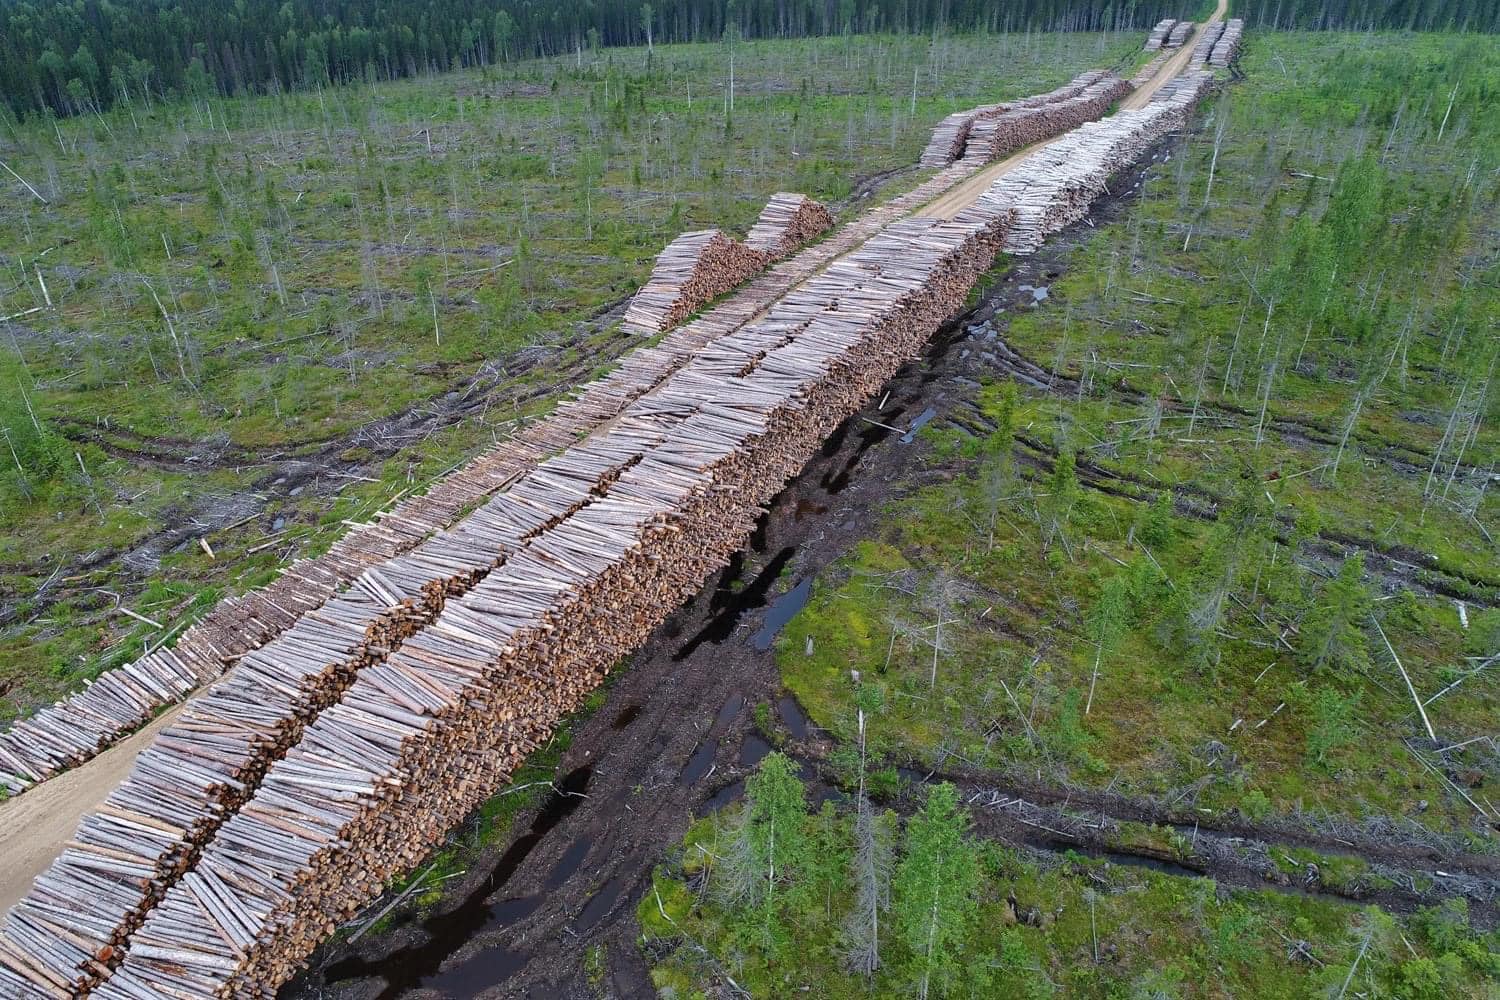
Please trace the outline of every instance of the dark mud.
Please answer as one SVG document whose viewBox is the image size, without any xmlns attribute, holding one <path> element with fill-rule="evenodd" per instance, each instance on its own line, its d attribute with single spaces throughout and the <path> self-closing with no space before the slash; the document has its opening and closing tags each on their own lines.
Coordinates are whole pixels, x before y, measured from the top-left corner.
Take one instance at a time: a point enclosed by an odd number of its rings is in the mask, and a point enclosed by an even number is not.
<svg viewBox="0 0 1500 1000">
<path fill-rule="evenodd" d="M 919 435 L 902 444 L 918 419 L 960 425 L 982 373 L 1010 373 L 1042 389 L 1049 375 L 1004 359 L 1000 346 L 968 337 L 967 328 L 1002 311 L 1054 306 L 1019 286 L 1050 284 L 1091 229 L 1082 226 L 1017 265 L 983 295 L 980 307 L 938 333 L 925 356 L 903 368 L 880 398 L 841 426 L 771 506 L 745 550 L 658 630 L 613 681 L 605 706 L 578 728 L 561 770 L 593 766 L 588 794 L 533 843 L 501 883 L 491 883 L 495 859 L 488 856 L 453 887 L 430 916 L 411 915 L 388 932 L 323 947 L 306 973 L 283 990 L 283 998 L 458 997 L 642 997 L 654 995 L 634 909 L 649 891 L 652 869 L 672 855 L 693 819 L 742 796 L 745 777 L 772 746 L 755 727 L 755 706 L 766 704 L 790 739 L 817 801 L 842 794 L 819 778 L 820 761 L 831 748 L 793 700 L 782 693 L 771 647 L 776 633 L 800 606 L 814 579 L 857 541 L 878 532 L 880 510 L 913 485 L 946 476 Z M 1348 849 L 1342 836 L 1307 828 L 1192 830 L 1196 854 L 1188 859 L 1126 847 L 1103 835 L 1110 824 L 1167 814 L 1155 806 L 1124 799 L 1079 803 L 1076 790 L 1002 783 L 991 774 L 908 775 L 916 780 L 951 778 L 963 789 L 981 834 L 1033 848 L 1049 859 L 1065 848 L 1186 875 L 1209 874 L 1230 884 L 1265 886 L 1270 843 L 1306 843 L 1331 853 Z M 1434 846 L 1392 837 L 1379 861 L 1393 872 L 1430 869 Z M 1399 910 L 1411 909 L 1419 897 L 1395 887 L 1357 896 Z M 1120 183 L 1095 216 L 1109 218 L 1125 209 L 1138 185 Z M 1496 874 L 1486 859 L 1475 860 L 1476 885 L 1495 884 Z M 584 956 L 604 954 L 603 978 L 589 978 Z M 469 912 L 467 934 L 455 935 L 449 913 Z M 1281 886 L 1291 891 L 1325 891 L 1316 882 Z M 1160 152 L 1129 178 L 1138 181 Z M 506 847 L 489 852 L 503 861 Z"/>
</svg>

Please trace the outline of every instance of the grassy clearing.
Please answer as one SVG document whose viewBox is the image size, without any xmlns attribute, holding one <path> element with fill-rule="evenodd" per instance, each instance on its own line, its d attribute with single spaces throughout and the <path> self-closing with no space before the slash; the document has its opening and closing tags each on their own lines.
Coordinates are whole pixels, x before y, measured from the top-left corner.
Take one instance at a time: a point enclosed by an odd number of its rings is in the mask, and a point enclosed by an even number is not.
<svg viewBox="0 0 1500 1000">
<path fill-rule="evenodd" d="M 1492 722 L 1500 702 L 1495 675 L 1480 669 L 1500 647 L 1500 611 L 1422 594 L 1434 582 L 1495 601 L 1494 500 L 1484 488 L 1498 455 L 1494 395 L 1476 395 L 1494 371 L 1495 270 L 1481 249 L 1494 232 L 1482 167 L 1494 157 L 1497 121 L 1491 103 L 1457 100 L 1448 119 L 1416 113 L 1417 96 L 1443 79 L 1443 94 L 1475 95 L 1500 79 L 1495 51 L 1440 37 L 1271 35 L 1252 38 L 1244 80 L 1208 109 L 1205 127 L 1148 184 L 1139 203 L 1074 253 L 1044 306 L 1001 317 L 1002 334 L 1024 354 L 1076 380 L 1056 395 L 1034 394 L 1007 405 L 1000 385 L 987 386 L 970 412 L 953 414 L 973 435 L 950 428 L 929 434 L 953 480 L 914 492 L 889 509 L 878 533 L 849 554 L 787 631 L 779 656 L 785 679 L 819 722 L 852 741 L 857 704 L 873 705 L 870 738 L 884 754 L 963 762 L 1160 797 L 1182 809 L 1409 821 L 1492 849 L 1500 776 Z M 1366 184 L 1368 242 L 1320 244 L 1312 220 L 1334 229 L 1356 182 Z M 1278 254 L 1330 257 L 1342 271 L 1304 300 Z M 1389 639 L 1444 746 L 1469 745 L 1437 755 L 1384 640 Z M 1354 555 L 1349 601 L 1341 606 L 1338 573 Z"/>
<path fill-rule="evenodd" d="M 743 231 L 774 190 L 799 190 L 832 202 L 851 196 L 858 178 L 913 164 L 932 122 L 956 107 L 1050 88 L 1086 68 L 1133 56 L 1134 34 L 944 38 L 860 37 L 737 44 L 731 112 L 727 50 L 710 44 L 627 50 L 313 93 L 158 104 L 52 123 L 3 124 L 0 152 L 49 199 L 5 198 L 0 225 L 16 237 L 5 250 L 0 315 L 12 316 L 0 338 L 0 422 L 15 453 L 0 452 L 0 590 L 9 630 L 0 639 L 0 717 L 9 717 L 142 647 L 106 590 L 138 602 L 138 583 L 120 580 L 121 555 L 178 527 L 189 537 L 142 551 L 130 575 L 205 594 L 252 586 L 290 558 L 324 549 L 342 528 L 461 460 L 630 346 L 585 320 L 639 285 L 660 247 L 679 231 L 709 225 Z M 397 440 L 405 448 L 383 463 L 359 432 L 373 421 L 424 408 L 448 391 L 490 392 L 495 403 L 429 436 Z M 293 456 L 329 461 L 360 476 L 294 492 L 272 472 Z M 210 531 L 264 506 L 263 517 L 226 531 Z M 205 531 L 217 559 L 194 544 Z"/>
<path fill-rule="evenodd" d="M 1379 911 L 1294 894 L 1221 888 L 1209 879 L 1186 878 L 1072 855 L 1039 856 L 968 838 L 962 842 L 977 869 L 973 892 L 943 915 L 956 917 L 945 964 L 955 972 L 944 988 L 936 977 L 930 994 L 955 997 L 1294 998 L 1344 995 L 1387 998 L 1484 998 L 1500 987 L 1496 937 L 1471 930 L 1463 906 L 1437 907 L 1400 920 Z M 882 911 L 881 966 L 868 978 L 849 969 L 860 867 L 854 818 L 833 806 L 803 817 L 802 839 L 817 846 L 780 869 L 775 906 L 751 905 L 735 896 L 735 869 L 744 848 L 744 807 L 736 806 L 693 825 L 678 856 L 659 869 L 637 912 L 648 948 L 659 957 L 652 971 L 658 991 L 677 997 L 708 996 L 729 978 L 756 997 L 816 995 L 827 998 L 918 995 L 924 961 L 902 933 L 905 862 L 911 855 L 911 820 L 895 858 L 890 905 Z M 887 813 L 881 821 L 893 841 L 901 822 Z"/>
</svg>

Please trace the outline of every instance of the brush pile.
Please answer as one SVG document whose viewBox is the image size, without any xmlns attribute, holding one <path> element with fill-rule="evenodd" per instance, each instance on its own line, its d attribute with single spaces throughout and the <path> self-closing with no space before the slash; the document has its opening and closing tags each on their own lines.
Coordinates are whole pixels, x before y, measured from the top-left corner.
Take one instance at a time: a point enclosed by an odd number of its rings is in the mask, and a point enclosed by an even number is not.
<svg viewBox="0 0 1500 1000">
<path fill-rule="evenodd" d="M 1232 64 L 1238 55 L 1242 40 L 1244 21 L 1236 18 L 1228 21 L 1221 35 L 1208 58 L 1209 64 L 1216 67 L 1226 68 Z"/>
<path fill-rule="evenodd" d="M 1144 109 L 1119 112 L 1109 118 L 1084 125 L 1043 149 L 1001 178 L 957 219 L 963 221 L 971 211 L 982 215 L 1000 204 L 1014 207 L 1016 213 L 1004 250 L 1019 254 L 1034 252 L 1046 236 L 1085 218 L 1094 200 L 1106 192 L 1109 178 L 1166 135 L 1184 126 L 1195 104 L 1212 84 L 1212 73 L 1200 72 L 1182 76 L 1168 83 Z"/>
<path fill-rule="evenodd" d="M 1158 22 L 1151 31 L 1144 47 L 1145 51 L 1157 51 L 1163 47 L 1176 23 L 1175 19 L 1167 18 Z"/>
</svg>

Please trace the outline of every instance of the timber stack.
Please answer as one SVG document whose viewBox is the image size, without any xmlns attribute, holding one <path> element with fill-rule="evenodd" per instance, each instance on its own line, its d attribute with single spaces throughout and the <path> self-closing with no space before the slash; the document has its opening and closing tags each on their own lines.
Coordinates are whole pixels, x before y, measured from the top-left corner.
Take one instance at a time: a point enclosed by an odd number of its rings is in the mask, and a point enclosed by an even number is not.
<svg viewBox="0 0 1500 1000">
<path fill-rule="evenodd" d="M 970 131 L 963 159 L 968 162 L 989 163 L 1035 143 L 1054 137 L 1103 115 L 1112 104 L 1130 91 L 1132 85 L 1114 75 L 1094 71 L 1088 83 L 1066 89 L 1074 91 L 1050 102 L 1031 105 L 1019 103 L 1003 113 L 976 122 Z"/>
<path fill-rule="evenodd" d="M 1186 42 L 1191 34 L 1194 24 L 1190 21 L 1179 21 L 1173 27 L 1168 37 L 1167 47 L 1175 49 L 1181 48 Z"/>
<path fill-rule="evenodd" d="M 282 576 L 260 590 L 224 599 L 199 621 L 187 628 L 171 649 L 158 649 L 131 664 L 106 672 L 75 695 L 42 710 L 0 735 L 0 789 L 11 796 L 89 759 L 154 718 L 163 708 L 222 675 L 226 666 L 285 632 L 304 614 L 323 605 L 368 568 L 408 550 L 452 522 L 455 517 L 595 426 L 553 419 L 536 425 L 485 453 L 419 495 L 409 497 L 373 522 L 354 524 L 323 556 L 294 563 Z M 764 268 L 766 260 L 782 258 L 831 226 L 833 217 L 824 206 L 802 195 L 777 194 L 756 224 L 769 247 L 748 248 L 738 245 L 726 255 L 709 257 L 733 273 L 711 298 Z M 618 386 L 607 379 L 593 398 L 607 395 Z"/>
<path fill-rule="evenodd" d="M 1209 64 L 1211 54 L 1225 31 L 1225 23 L 1216 21 L 1206 25 L 1195 43 L 1189 66 L 1194 69 L 1200 69 Z"/>
<path fill-rule="evenodd" d="M 650 278 L 632 299 L 625 316 L 624 328 L 631 333 L 652 334 L 668 331 L 720 295 L 740 285 L 772 262 L 786 257 L 831 227 L 834 219 L 826 207 L 804 195 L 782 192 L 772 197 L 742 244 L 716 229 L 684 233 L 672 241 L 658 257 Z"/>
<path fill-rule="evenodd" d="M 1141 155 L 1151 145 L 1184 126 L 1193 107 L 1214 81 L 1211 72 L 1196 72 L 1170 81 L 1144 109 L 1118 112 L 1108 118 L 1086 124 L 1046 147 L 998 180 L 959 220 L 965 219 L 968 212 L 987 212 L 986 202 L 1012 206 L 1016 212 L 1004 250 L 1014 254 L 1033 253 L 1045 237 L 1085 218 L 1094 200 L 1106 192 L 1109 178 Z"/>
<path fill-rule="evenodd" d="M 1237 57 L 1242 40 L 1244 21 L 1236 18 L 1228 21 L 1208 60 L 1212 66 L 1226 68 L 1232 64 Z"/>
<path fill-rule="evenodd" d="M 975 168 L 1032 143 L 1058 134 L 1104 112 L 1112 101 L 1099 102 L 1098 95 L 1107 90 L 1121 97 L 1131 86 L 1101 70 L 1091 70 L 1081 74 L 1068 83 L 1050 92 L 1004 103 L 985 105 L 949 115 L 936 127 L 921 160 L 923 166 L 944 166 L 955 161 L 964 162 Z"/>
<path fill-rule="evenodd" d="M 434 618 L 448 597 L 461 593 L 489 571 L 490 541 L 475 542 L 472 531 L 490 532 L 482 509 L 449 531 L 441 531 L 421 547 L 361 574 L 350 589 L 266 646 L 247 655 L 142 753 L 129 779 L 94 813 L 83 818 L 69 848 L 11 911 L 0 939 L 0 996 L 73 995 L 108 976 L 138 922 L 182 876 L 223 820 L 254 793 L 267 769 L 363 668 L 385 661 L 415 629 Z M 485 507 L 496 510 L 518 501 L 529 509 L 549 503 L 558 482 L 544 482 L 542 497 L 529 495 L 527 470 L 536 470 L 543 450 L 560 451 L 664 386 L 687 362 L 738 329 L 815 272 L 969 172 L 956 166 L 857 219 L 830 238 L 774 266 L 730 299 L 651 346 L 630 353 L 616 370 L 559 406 L 552 416 L 525 429 L 518 440 L 502 444 L 433 487 L 429 495 L 445 505 L 478 491 L 477 482 L 502 496 Z M 396 550 L 401 535 L 380 534 L 379 522 L 363 533 Z M 287 574 L 296 580 L 307 563 L 298 563 Z M 414 518 L 396 521 L 412 530 Z"/>
<path fill-rule="evenodd" d="M 1151 31 L 1144 47 L 1146 51 L 1156 51 L 1162 49 L 1176 23 L 1176 19 L 1166 18 L 1158 22 Z"/>
<path fill-rule="evenodd" d="M 633 332 L 658 333 L 669 329 L 718 296 L 742 283 L 766 265 L 765 255 L 752 250 L 716 229 L 683 233 L 671 242 L 659 256 L 648 281 L 634 296 L 625 314 L 625 328 Z"/>
<path fill-rule="evenodd" d="M 779 192 L 772 196 L 745 238 L 745 245 L 768 256 L 772 260 L 780 260 L 795 252 L 832 227 L 834 221 L 831 212 L 821 203 L 799 193 Z"/>
<path fill-rule="evenodd" d="M 948 115 L 935 127 L 929 142 L 919 160 L 920 166 L 941 168 L 957 160 L 962 156 L 971 129 L 976 120 L 998 113 L 1011 106 L 1003 103 L 986 105 L 964 111 L 955 112 Z"/>
</svg>

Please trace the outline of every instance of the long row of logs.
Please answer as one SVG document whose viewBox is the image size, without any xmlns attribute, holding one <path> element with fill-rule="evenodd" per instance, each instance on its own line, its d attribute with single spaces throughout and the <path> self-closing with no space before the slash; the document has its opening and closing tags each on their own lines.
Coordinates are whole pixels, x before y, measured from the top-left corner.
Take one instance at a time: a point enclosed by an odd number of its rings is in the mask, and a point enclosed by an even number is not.
<svg viewBox="0 0 1500 1000">
<path fill-rule="evenodd" d="M 832 216 L 825 206 L 800 194 L 782 192 L 773 195 L 743 243 L 715 229 L 682 233 L 661 252 L 645 285 L 634 295 L 625 315 L 624 326 L 628 332 L 655 334 L 671 329 L 718 296 L 740 285 L 773 261 L 784 258 L 832 226 Z"/>
<path fill-rule="evenodd" d="M 1234 18 L 1226 22 L 1221 36 L 1215 45 L 1208 59 L 1209 64 L 1216 67 L 1226 68 L 1233 63 L 1239 52 L 1242 40 L 1244 23 L 1242 19 Z"/>
<path fill-rule="evenodd" d="M 122 968 L 97 992 L 100 997 L 271 996 L 330 928 L 378 895 L 390 878 L 411 866 L 539 742 L 553 725 L 744 541 L 759 511 L 834 427 L 873 393 L 952 311 L 995 257 L 1008 212 L 976 224 L 899 221 L 777 303 L 761 319 L 700 354 L 658 393 L 637 401 L 603 439 L 638 444 L 642 457 L 592 504 L 542 534 L 465 596 L 449 602 L 433 626 L 412 637 L 389 661 L 362 672 L 344 699 L 310 726 L 300 744 L 269 772 L 260 791 L 222 829 L 191 874 L 171 890 L 134 937 Z"/>
<path fill-rule="evenodd" d="M 1105 71 L 1096 69 L 1084 72 L 1068 83 L 1050 92 L 1008 102 L 984 105 L 948 115 L 935 127 L 931 138 L 921 157 L 920 164 L 926 167 L 942 167 L 964 158 L 968 149 L 973 145 L 971 138 L 977 128 L 982 133 L 988 128 L 987 123 L 999 117 L 1062 103 L 1074 98 L 1107 76 Z"/>
<path fill-rule="evenodd" d="M 608 441 L 639 449 L 640 459 L 585 505 L 508 559 L 466 595 L 449 601 L 432 626 L 410 637 L 394 656 L 361 672 L 344 698 L 309 726 L 301 743 L 270 770 L 259 792 L 226 823 L 192 872 L 168 893 L 132 940 L 124 964 L 98 995 L 135 1000 L 168 996 L 270 997 L 326 933 L 376 896 L 391 877 L 407 869 L 501 780 L 596 683 L 743 541 L 758 511 L 838 422 L 871 395 L 961 301 L 991 260 L 1014 214 L 1002 181 L 952 223 L 900 220 L 775 304 L 758 320 L 702 351 L 658 391 L 638 399 L 601 438 L 573 450 L 591 456 Z M 1117 168 L 1182 122 L 1208 77 L 1200 73 L 1140 112 L 1125 112 L 1124 127 L 1086 126 L 1091 141 L 1060 144 L 1094 165 L 1079 182 L 1086 186 L 1096 170 Z M 1069 201 L 1077 183 L 1055 186 L 1054 196 Z"/>
<path fill-rule="evenodd" d="M 374 522 L 356 524 L 322 556 L 297 563 L 264 589 L 224 599 L 199 621 L 188 628 L 172 648 L 156 650 L 134 662 L 103 674 L 80 692 L 25 719 L 0 736 L 0 789 L 12 796 L 89 759 L 152 719 L 165 707 L 219 676 L 227 664 L 278 636 L 306 612 L 319 607 L 369 567 L 409 549 L 549 454 L 592 428 L 552 419 L 483 455 L 422 494 L 408 498 Z M 755 241 L 744 246 L 722 237 L 730 246 L 715 245 L 700 262 L 734 277 L 690 308 L 688 312 L 791 252 L 832 226 L 832 216 L 824 206 L 802 195 L 779 193 L 772 198 L 752 232 Z M 683 237 L 712 236 L 716 231 Z"/>
<path fill-rule="evenodd" d="M 1001 113 L 976 121 L 970 131 L 963 156 L 964 161 L 983 164 L 995 161 L 1037 142 L 1054 137 L 1103 115 L 1111 105 L 1130 92 L 1132 85 L 1114 75 L 1095 72 L 1094 78 L 1073 94 L 1063 99 L 1034 106 L 1016 105 Z"/>
<path fill-rule="evenodd" d="M 1177 21 L 1171 18 L 1165 18 L 1158 22 L 1151 31 L 1144 47 L 1146 51 L 1156 51 L 1162 49 L 1169 37 L 1171 32 Z"/>
<path fill-rule="evenodd" d="M 43 995 L 67 995 L 107 976 L 121 946 L 142 917 L 191 865 L 202 844 L 257 787 L 265 771 L 360 670 L 389 659 L 389 652 L 438 613 L 446 599 L 464 590 L 492 568 L 468 536 L 483 520 L 476 514 L 411 551 L 362 574 L 353 587 L 264 648 L 242 658 L 239 666 L 202 696 L 143 753 L 132 776 L 98 812 L 84 818 L 72 844 L 10 913 L 0 944 L 0 997 L 39 988 Z M 546 446 L 555 451 L 659 388 L 690 359 L 741 326 L 782 295 L 889 222 L 925 202 L 969 172 L 957 166 L 852 222 L 833 237 L 773 267 L 729 300 L 651 346 L 633 351 L 611 375 L 593 384 L 530 432 L 536 447 L 525 452 L 499 447 L 512 461 L 508 490 L 479 513 L 528 496 L 521 461 Z M 81 909 L 79 900 L 88 900 L 88 917 L 73 920 L 64 914 Z M 452 494 L 443 480 L 432 491 L 439 496 Z M 469 477 L 472 465 L 455 476 Z"/>
<path fill-rule="evenodd" d="M 1210 57 L 1215 45 L 1219 41 L 1225 30 L 1225 24 L 1221 20 L 1205 24 L 1195 43 L 1189 64 L 1192 69 L 1200 69 L 1208 65 Z"/>
<path fill-rule="evenodd" d="M 963 221 L 971 211 L 982 216 L 996 205 L 1012 206 L 1016 212 L 1004 249 L 1011 254 L 1033 253 L 1046 236 L 1085 218 L 1095 199 L 1107 192 L 1107 179 L 1140 156 L 1146 148 L 1185 125 L 1193 107 L 1212 84 L 1212 73 L 1201 71 L 1176 78 L 1163 87 L 1144 109 L 1120 111 L 1106 119 L 1085 124 L 1037 153 L 1000 179 L 970 208 L 956 217 Z"/>
</svg>

